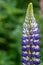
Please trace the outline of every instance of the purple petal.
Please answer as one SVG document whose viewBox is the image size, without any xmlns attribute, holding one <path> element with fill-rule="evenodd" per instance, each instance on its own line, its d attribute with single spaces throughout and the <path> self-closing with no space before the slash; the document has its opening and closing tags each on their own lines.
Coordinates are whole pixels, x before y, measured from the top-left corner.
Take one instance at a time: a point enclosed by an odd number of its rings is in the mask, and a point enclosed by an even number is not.
<svg viewBox="0 0 43 65">
<path fill-rule="evenodd" d="M 38 23 L 35 28 L 38 28 L 39 27 Z"/>
<path fill-rule="evenodd" d="M 39 34 L 40 32 L 40 30 L 36 30 L 38 31 L 34 31 L 33 34 Z"/>
<path fill-rule="evenodd" d="M 30 41 L 25 41 L 27 42 L 22 42 L 22 45 L 25 46 L 30 43 L 28 42 Z"/>
<path fill-rule="evenodd" d="M 22 51 L 27 51 L 27 48 L 22 48 Z"/>
<path fill-rule="evenodd" d="M 35 40 L 36 38 L 36 40 L 40 38 L 40 36 L 34 36 L 33 39 Z"/>
<path fill-rule="evenodd" d="M 28 39 L 30 39 L 30 36 L 28 34 Z"/>
<path fill-rule="evenodd" d="M 28 57 L 30 57 L 30 54 L 28 54 Z"/>
<path fill-rule="evenodd" d="M 34 48 L 32 48 L 32 51 L 34 51 Z"/>
<path fill-rule="evenodd" d="M 22 53 L 21 55 L 25 57 L 29 54 Z"/>
<path fill-rule="evenodd" d="M 30 41 L 30 44 L 33 44 L 33 41 Z"/>
<path fill-rule="evenodd" d="M 27 52 L 30 48 L 31 47 L 27 47 Z"/>
<path fill-rule="evenodd" d="M 33 62 L 35 65 L 40 64 L 40 61 L 33 61 Z"/>
<path fill-rule="evenodd" d="M 21 61 L 26 64 L 27 64 L 27 60 L 23 59 Z"/>
<path fill-rule="evenodd" d="M 22 46 L 26 46 L 28 44 L 26 42 L 22 42 Z"/>
<path fill-rule="evenodd" d="M 36 42 L 38 41 L 34 42 L 34 45 L 40 45 L 40 41 Z"/>
<path fill-rule="evenodd" d="M 22 40 L 26 40 L 28 38 L 26 36 L 22 36 L 21 38 Z"/>
<path fill-rule="evenodd" d="M 32 57 L 35 57 L 35 54 L 32 54 Z"/>
<path fill-rule="evenodd" d="M 42 56 L 40 55 L 35 55 L 36 58 L 40 58 Z"/>
<path fill-rule="evenodd" d="M 35 52 L 39 52 L 40 50 L 40 48 L 36 49 L 35 48 Z"/>
</svg>

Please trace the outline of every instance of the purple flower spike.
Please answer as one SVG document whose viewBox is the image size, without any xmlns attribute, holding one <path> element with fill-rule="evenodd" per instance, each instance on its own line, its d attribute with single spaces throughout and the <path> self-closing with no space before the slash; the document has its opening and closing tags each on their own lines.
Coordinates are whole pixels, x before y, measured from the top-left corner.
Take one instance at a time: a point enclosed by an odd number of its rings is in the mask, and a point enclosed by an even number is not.
<svg viewBox="0 0 43 65">
<path fill-rule="evenodd" d="M 40 36 L 39 33 L 40 35 L 40 30 L 38 28 L 38 23 L 37 25 L 36 20 L 33 14 L 33 6 L 31 2 L 28 6 L 26 16 L 25 21 L 23 25 L 23 29 L 22 33 L 23 31 L 22 40 L 22 55 L 21 53 L 22 59 L 22 64 L 25 65 L 39 65 L 40 63 L 40 59 L 39 58 L 41 57 L 39 53 L 40 51 L 40 46 L 39 48 L 40 43 L 39 38 L 40 40 Z"/>
</svg>

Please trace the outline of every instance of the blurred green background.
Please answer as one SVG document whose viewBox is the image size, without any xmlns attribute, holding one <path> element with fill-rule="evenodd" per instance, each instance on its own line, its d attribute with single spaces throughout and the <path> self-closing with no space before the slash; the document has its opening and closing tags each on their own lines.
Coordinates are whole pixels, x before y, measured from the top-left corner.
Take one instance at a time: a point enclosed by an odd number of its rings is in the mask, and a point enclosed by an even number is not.
<svg viewBox="0 0 43 65">
<path fill-rule="evenodd" d="M 21 51 L 21 39 L 22 31 L 22 27 L 25 17 L 26 11 L 28 4 L 28 3 L 32 2 L 34 7 L 34 11 L 35 17 L 37 21 L 38 25 L 39 23 L 39 28 L 41 32 L 40 34 L 41 38 L 40 37 L 41 45 L 40 43 L 41 52 L 40 50 L 41 57 L 41 61 L 42 61 L 43 61 L 43 19 L 40 18 L 40 13 L 39 15 L 40 8 L 39 4 L 40 6 L 40 0 L 0 0 L 0 65 L 21 65 L 20 58 L 21 60 L 21 55 L 20 57 Z M 39 65 L 43 65 L 43 62 L 40 63 L 42 64 Z"/>
</svg>

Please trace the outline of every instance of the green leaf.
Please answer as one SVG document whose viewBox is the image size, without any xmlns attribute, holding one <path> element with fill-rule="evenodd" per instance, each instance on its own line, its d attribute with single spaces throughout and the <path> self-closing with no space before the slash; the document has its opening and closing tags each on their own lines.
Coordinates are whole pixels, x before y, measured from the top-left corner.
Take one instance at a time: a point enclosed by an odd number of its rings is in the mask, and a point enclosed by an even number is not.
<svg viewBox="0 0 43 65">
<path fill-rule="evenodd" d="M 14 64 L 10 59 L 10 57 L 5 53 L 7 52 L 1 51 L 0 52 L 0 65 L 14 65 Z"/>
</svg>

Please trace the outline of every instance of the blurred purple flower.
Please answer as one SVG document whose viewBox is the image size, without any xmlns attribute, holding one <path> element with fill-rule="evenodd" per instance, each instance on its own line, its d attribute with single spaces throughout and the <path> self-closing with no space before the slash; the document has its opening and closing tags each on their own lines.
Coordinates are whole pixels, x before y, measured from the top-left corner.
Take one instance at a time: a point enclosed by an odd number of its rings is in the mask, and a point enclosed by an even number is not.
<svg viewBox="0 0 43 65">
<path fill-rule="evenodd" d="M 40 0 L 40 15 L 42 19 L 43 17 L 43 0 Z"/>
</svg>

